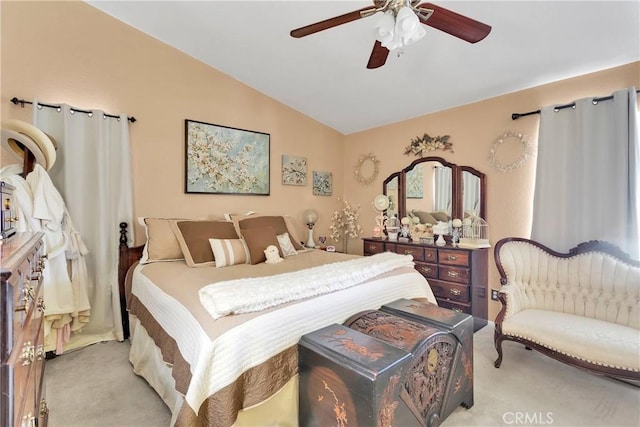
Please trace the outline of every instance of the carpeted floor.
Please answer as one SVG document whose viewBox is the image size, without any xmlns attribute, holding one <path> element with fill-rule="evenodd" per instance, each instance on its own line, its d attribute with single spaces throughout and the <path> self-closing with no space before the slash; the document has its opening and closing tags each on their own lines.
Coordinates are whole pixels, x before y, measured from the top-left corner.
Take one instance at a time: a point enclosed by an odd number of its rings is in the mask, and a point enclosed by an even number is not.
<svg viewBox="0 0 640 427">
<path fill-rule="evenodd" d="M 560 427 L 597 426 L 640 426 L 640 388 L 564 365 L 515 343 L 505 343 L 503 364 L 499 370 L 492 367 L 496 356 L 493 344 L 493 328 L 491 324 L 474 334 L 474 406 L 468 410 L 460 407 L 443 423 L 443 427 L 468 426 L 556 426 Z M 129 343 L 108 342 L 94 345 L 48 360 L 46 370 L 46 390 L 50 411 L 50 427 L 121 427 L 168 426 L 171 418 L 169 410 L 145 381 L 134 374 L 128 360 Z"/>
</svg>

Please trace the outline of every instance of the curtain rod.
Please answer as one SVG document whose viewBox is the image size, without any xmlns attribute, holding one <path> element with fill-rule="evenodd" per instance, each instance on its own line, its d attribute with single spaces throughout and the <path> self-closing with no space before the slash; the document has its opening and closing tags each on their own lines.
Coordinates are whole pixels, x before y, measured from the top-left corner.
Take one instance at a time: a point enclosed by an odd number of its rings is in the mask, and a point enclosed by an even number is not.
<svg viewBox="0 0 640 427">
<path fill-rule="evenodd" d="M 540 109 L 524 113 L 512 113 L 511 117 L 513 121 L 522 117 L 541 113 Z M 556 111 L 567 108 L 572 108 L 576 106 L 575 102 L 572 103 L 558 106 L 553 109 Z M 613 99 L 613 95 L 599 98 L 595 98 L 591 101 L 595 104 L 601 101 L 609 100 Z M 640 90 L 636 90 L 636 93 L 640 93 Z"/>
<path fill-rule="evenodd" d="M 24 108 L 25 104 L 32 104 L 34 102 L 14 97 L 9 101 L 16 105 L 20 104 L 21 107 Z M 38 106 L 41 106 L 60 110 L 61 106 L 59 105 L 55 105 L 38 102 Z M 78 112 L 88 114 L 93 114 L 93 112 L 89 110 L 84 110 L 73 107 L 71 107 L 71 112 Z M 107 117 L 119 119 L 119 116 L 110 114 L 104 113 L 104 116 Z M 132 123 L 136 122 L 138 120 L 132 116 L 127 118 L 127 120 Z"/>
</svg>

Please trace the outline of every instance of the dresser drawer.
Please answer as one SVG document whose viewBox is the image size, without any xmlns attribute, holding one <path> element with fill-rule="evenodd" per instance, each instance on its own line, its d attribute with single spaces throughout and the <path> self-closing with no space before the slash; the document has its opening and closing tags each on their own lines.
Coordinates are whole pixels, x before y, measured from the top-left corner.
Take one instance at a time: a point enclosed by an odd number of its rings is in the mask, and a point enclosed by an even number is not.
<svg viewBox="0 0 640 427">
<path fill-rule="evenodd" d="M 40 317 L 33 318 L 29 317 L 22 332 L 21 337 L 10 356 L 8 362 L 11 366 L 13 374 L 14 419 L 17 425 L 25 420 L 29 420 L 38 416 L 36 402 L 40 395 L 40 391 L 45 355 L 42 322 Z"/>
<path fill-rule="evenodd" d="M 438 265 L 419 262 L 415 262 L 415 269 L 421 273 L 421 274 L 427 278 L 435 279 L 438 278 Z"/>
<path fill-rule="evenodd" d="M 415 261 L 424 261 L 424 251 L 422 247 L 406 245 L 398 244 L 396 246 L 396 253 L 404 255 L 412 255 Z"/>
<path fill-rule="evenodd" d="M 456 283 L 469 284 L 469 269 L 465 268 L 455 267 L 446 266 L 441 264 L 439 268 L 439 279 L 444 280 L 458 282 Z"/>
<path fill-rule="evenodd" d="M 425 248 L 424 251 L 424 259 L 426 262 L 437 263 L 438 258 L 437 257 L 437 250 L 433 248 Z"/>
<path fill-rule="evenodd" d="M 442 249 L 438 249 L 438 261 L 440 264 L 444 264 L 462 266 L 469 266 L 469 252 L 465 251 Z"/>
<path fill-rule="evenodd" d="M 365 241 L 364 244 L 364 254 L 367 255 L 371 255 L 380 253 L 384 252 L 384 244 L 381 240 L 380 242 Z"/>
<path fill-rule="evenodd" d="M 470 304 L 465 304 L 444 299 L 436 298 L 437 302 L 439 306 L 445 308 L 458 312 L 466 313 L 472 315 L 472 308 Z"/>
<path fill-rule="evenodd" d="M 444 298 L 460 302 L 467 303 L 470 301 L 470 291 L 469 286 L 433 279 L 428 281 L 434 294 L 438 298 Z"/>
</svg>

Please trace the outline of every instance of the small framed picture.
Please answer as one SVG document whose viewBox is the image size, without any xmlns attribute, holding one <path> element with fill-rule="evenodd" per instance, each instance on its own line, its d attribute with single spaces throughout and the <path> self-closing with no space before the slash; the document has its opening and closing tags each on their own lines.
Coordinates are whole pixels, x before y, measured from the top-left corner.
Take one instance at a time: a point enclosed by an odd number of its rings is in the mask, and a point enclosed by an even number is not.
<svg viewBox="0 0 640 427">
<path fill-rule="evenodd" d="M 335 246 L 327 246 L 326 249 L 327 252 L 334 252 L 336 251 Z"/>
</svg>

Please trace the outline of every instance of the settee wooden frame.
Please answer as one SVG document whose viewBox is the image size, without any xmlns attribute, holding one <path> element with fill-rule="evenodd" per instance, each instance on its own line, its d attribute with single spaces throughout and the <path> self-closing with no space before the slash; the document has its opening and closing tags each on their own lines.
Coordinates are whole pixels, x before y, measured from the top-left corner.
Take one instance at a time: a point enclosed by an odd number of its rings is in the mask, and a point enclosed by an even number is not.
<svg viewBox="0 0 640 427">
<path fill-rule="evenodd" d="M 521 337 L 509 335 L 502 332 L 502 323 L 506 315 L 507 307 L 506 294 L 499 292 L 498 298 L 502 306 L 495 320 L 494 343 L 498 356 L 494 364 L 495 368 L 500 368 L 503 357 L 502 344 L 505 340 L 521 343 L 529 350 L 533 349 L 547 356 L 569 365 L 597 374 L 625 380 L 632 380 L 640 385 L 640 372 L 636 372 L 592 363 L 554 350 L 537 343 Z M 608 242 L 595 240 L 579 244 L 567 253 L 560 253 L 530 239 L 513 237 L 500 240 L 494 248 L 494 257 L 500 276 L 500 282 L 503 287 L 508 283 L 504 268 L 501 263 L 499 253 L 503 245 L 510 242 L 524 242 L 535 246 L 553 256 L 561 258 L 568 258 L 585 253 L 594 252 L 606 253 L 629 265 L 640 267 L 640 261 L 633 259 L 618 247 Z"/>
</svg>

